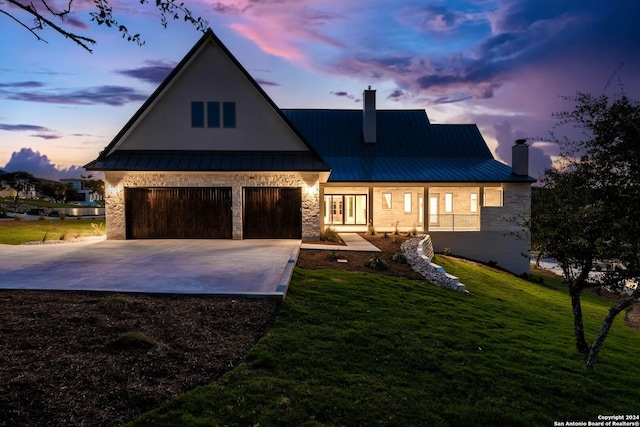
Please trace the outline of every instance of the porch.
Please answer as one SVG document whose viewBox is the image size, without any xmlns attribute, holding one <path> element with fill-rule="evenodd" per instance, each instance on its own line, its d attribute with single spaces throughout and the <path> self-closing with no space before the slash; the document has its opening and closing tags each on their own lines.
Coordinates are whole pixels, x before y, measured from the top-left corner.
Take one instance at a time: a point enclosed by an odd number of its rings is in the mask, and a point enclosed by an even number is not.
<svg viewBox="0 0 640 427">
<path fill-rule="evenodd" d="M 503 188 L 502 184 L 482 185 L 478 184 L 462 185 L 392 185 L 343 186 L 327 184 L 320 187 L 321 229 L 331 227 L 340 232 L 365 232 L 371 227 L 380 232 L 417 232 L 422 233 L 430 231 L 481 231 L 483 209 L 503 206 Z"/>
</svg>

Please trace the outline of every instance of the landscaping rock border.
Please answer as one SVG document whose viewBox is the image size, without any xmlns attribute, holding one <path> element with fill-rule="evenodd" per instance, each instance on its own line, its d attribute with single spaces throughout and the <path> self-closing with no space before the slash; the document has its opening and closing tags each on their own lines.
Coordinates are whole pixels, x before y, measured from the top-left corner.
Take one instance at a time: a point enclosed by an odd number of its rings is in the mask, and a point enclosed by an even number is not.
<svg viewBox="0 0 640 427">
<path fill-rule="evenodd" d="M 409 265 L 416 271 L 422 275 L 430 282 L 438 286 L 468 293 L 464 284 L 460 283 L 458 277 L 445 272 L 443 267 L 431 262 L 431 257 L 424 254 L 433 254 L 433 247 L 430 235 L 423 235 L 405 241 L 400 247 L 405 254 Z"/>
</svg>

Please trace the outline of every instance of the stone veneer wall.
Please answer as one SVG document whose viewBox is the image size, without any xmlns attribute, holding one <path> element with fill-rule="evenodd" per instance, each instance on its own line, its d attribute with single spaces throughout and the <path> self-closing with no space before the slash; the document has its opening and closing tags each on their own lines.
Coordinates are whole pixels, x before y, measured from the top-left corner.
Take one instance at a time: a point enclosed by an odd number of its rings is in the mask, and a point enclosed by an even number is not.
<svg viewBox="0 0 640 427">
<path fill-rule="evenodd" d="M 207 173 L 149 172 L 105 172 L 105 181 L 106 230 L 108 239 L 126 239 L 126 230 L 124 188 L 129 187 L 232 187 L 233 228 L 232 235 L 234 239 L 242 239 L 242 204 L 244 187 L 298 187 L 302 189 L 302 237 L 309 240 L 318 239 L 320 227 L 319 208 L 319 174 L 290 172 L 276 173 Z"/>
</svg>

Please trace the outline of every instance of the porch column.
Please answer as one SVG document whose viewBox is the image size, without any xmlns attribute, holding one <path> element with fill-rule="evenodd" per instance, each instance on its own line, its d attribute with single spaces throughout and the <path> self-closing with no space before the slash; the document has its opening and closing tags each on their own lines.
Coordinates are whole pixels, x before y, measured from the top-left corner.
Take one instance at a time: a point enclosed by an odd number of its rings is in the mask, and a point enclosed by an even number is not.
<svg viewBox="0 0 640 427">
<path fill-rule="evenodd" d="M 423 190 L 423 229 L 425 233 L 428 231 L 429 227 L 429 187 L 424 185 Z"/>
<path fill-rule="evenodd" d="M 321 236 L 325 229 L 324 217 L 325 219 L 325 209 L 324 190 L 324 186 L 323 184 L 319 184 L 319 218 L 320 228 L 319 232 Z"/>
<path fill-rule="evenodd" d="M 368 189 L 368 215 L 369 225 L 373 226 L 374 222 L 374 205 L 373 196 L 374 192 L 373 191 L 373 187 L 369 186 Z"/>
</svg>

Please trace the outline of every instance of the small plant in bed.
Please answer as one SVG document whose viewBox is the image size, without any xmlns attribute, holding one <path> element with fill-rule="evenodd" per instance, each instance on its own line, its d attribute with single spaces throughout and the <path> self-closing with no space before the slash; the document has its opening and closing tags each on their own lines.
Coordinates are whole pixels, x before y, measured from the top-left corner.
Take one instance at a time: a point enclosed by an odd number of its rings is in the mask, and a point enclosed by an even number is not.
<svg viewBox="0 0 640 427">
<path fill-rule="evenodd" d="M 324 240 L 326 242 L 339 242 L 340 240 L 340 236 L 339 238 L 338 233 L 334 228 L 328 227 L 327 226 L 320 236 L 320 240 Z"/>
<path fill-rule="evenodd" d="M 376 253 L 369 261 L 367 264 L 367 266 L 376 270 L 385 270 L 389 268 L 388 264 L 384 259 L 381 254 Z"/>
<path fill-rule="evenodd" d="M 404 252 L 400 251 L 398 251 L 392 256 L 392 260 L 395 262 L 403 264 L 406 264 L 407 262 L 407 258 Z"/>
</svg>

